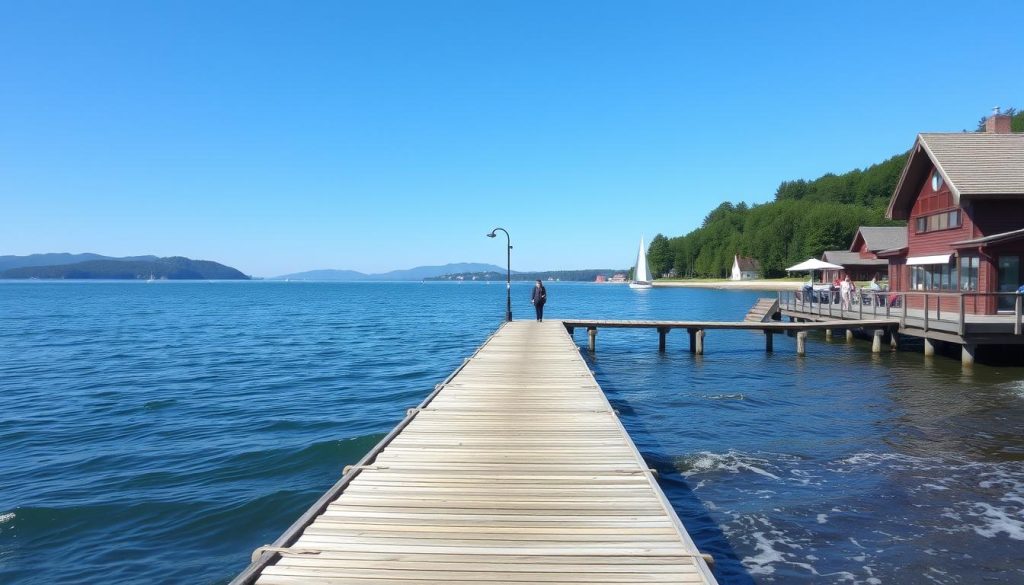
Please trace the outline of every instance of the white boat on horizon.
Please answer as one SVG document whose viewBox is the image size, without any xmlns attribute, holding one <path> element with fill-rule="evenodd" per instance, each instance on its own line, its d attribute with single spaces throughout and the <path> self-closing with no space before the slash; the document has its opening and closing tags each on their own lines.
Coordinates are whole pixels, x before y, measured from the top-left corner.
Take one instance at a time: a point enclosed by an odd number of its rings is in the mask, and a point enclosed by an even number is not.
<svg viewBox="0 0 1024 585">
<path fill-rule="evenodd" d="M 653 287 L 651 280 L 650 273 L 646 257 L 645 244 L 642 236 L 641 238 L 637 259 L 633 274 L 634 278 L 629 283 L 629 287 L 633 289 L 649 289 Z"/>
</svg>

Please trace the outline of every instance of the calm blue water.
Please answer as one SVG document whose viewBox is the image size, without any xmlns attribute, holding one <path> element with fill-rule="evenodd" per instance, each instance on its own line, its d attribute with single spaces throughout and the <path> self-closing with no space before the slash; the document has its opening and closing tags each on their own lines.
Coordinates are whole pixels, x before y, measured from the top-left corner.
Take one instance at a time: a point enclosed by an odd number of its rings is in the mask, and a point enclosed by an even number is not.
<svg viewBox="0 0 1024 585">
<path fill-rule="evenodd" d="M 252 548 L 272 541 L 352 464 L 483 341 L 504 316 L 504 286 L 476 284 L 156 283 L 0 283 L 0 583 L 224 583 L 245 566 Z M 793 339 L 777 336 L 774 355 L 765 355 L 759 334 L 710 332 L 705 356 L 690 355 L 682 333 L 669 334 L 668 353 L 658 354 L 655 332 L 601 330 L 591 366 L 647 460 L 661 471 L 663 486 L 701 548 L 717 556 L 721 583 L 1022 583 L 1024 573 L 1024 369 L 979 367 L 965 375 L 953 359 L 926 360 L 917 352 L 871 355 L 867 343 L 826 342 L 812 336 L 808 358 L 795 358 Z M 741 319 L 758 294 L 685 289 L 634 292 L 623 286 L 556 284 L 549 288 L 548 317 Z M 530 317 L 527 285 L 513 285 L 515 316 Z"/>
</svg>

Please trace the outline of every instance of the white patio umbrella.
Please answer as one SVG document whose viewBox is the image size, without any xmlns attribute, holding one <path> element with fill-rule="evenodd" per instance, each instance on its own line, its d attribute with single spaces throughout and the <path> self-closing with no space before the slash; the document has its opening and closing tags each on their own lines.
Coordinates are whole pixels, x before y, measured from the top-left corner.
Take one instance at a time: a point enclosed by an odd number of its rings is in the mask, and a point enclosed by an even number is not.
<svg viewBox="0 0 1024 585">
<path fill-rule="evenodd" d="M 803 262 L 797 264 L 786 269 L 789 272 L 809 271 L 812 283 L 813 281 L 813 270 L 819 270 L 833 269 L 840 270 L 845 268 L 843 266 L 827 262 L 813 258 L 811 258 Z"/>
</svg>

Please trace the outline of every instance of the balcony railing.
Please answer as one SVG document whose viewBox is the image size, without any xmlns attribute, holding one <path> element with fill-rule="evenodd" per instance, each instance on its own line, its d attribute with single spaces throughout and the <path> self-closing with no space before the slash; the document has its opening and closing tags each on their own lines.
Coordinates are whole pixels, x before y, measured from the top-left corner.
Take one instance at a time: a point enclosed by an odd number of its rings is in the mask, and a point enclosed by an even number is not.
<svg viewBox="0 0 1024 585">
<path fill-rule="evenodd" d="M 849 305 L 843 303 L 838 290 L 824 289 L 814 290 L 806 289 L 797 291 L 782 291 L 778 293 L 780 309 L 838 319 L 900 318 L 902 327 L 906 328 L 908 321 L 915 327 L 921 328 L 926 332 L 933 329 L 957 333 L 962 336 L 966 333 L 967 323 L 1013 323 L 1013 335 L 1021 335 L 1024 330 L 1024 295 L 1014 292 L 928 292 L 914 291 L 904 292 L 865 290 L 858 290 L 852 295 Z M 1012 307 L 1012 311 L 1001 307 Z"/>
</svg>

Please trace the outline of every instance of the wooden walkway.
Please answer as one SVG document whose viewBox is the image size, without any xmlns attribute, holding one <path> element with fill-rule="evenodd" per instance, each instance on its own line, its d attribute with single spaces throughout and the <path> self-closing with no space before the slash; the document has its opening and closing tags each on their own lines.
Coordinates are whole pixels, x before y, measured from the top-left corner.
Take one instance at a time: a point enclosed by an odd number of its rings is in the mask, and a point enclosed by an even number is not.
<svg viewBox="0 0 1024 585">
<path fill-rule="evenodd" d="M 755 304 L 747 314 L 743 320 L 747 322 L 766 322 L 772 320 L 779 311 L 779 298 L 759 298 Z"/>
<path fill-rule="evenodd" d="M 562 323 L 521 321 L 505 324 L 463 365 L 283 535 L 270 552 L 254 553 L 254 562 L 233 581 L 232 585 L 368 584 L 464 585 L 506 583 L 716 583 L 711 573 L 601 390 Z"/>
</svg>

